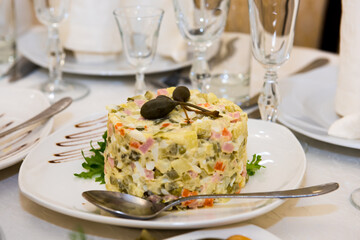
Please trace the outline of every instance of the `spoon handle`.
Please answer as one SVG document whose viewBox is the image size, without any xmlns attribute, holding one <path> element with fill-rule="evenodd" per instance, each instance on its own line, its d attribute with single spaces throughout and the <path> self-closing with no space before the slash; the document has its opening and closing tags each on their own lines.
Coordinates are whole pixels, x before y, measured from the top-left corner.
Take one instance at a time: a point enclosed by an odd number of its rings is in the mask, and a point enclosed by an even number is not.
<svg viewBox="0 0 360 240">
<path fill-rule="evenodd" d="M 72 100 L 70 97 L 65 97 L 56 102 L 46 109 L 27 121 L 16 126 L 8 130 L 1 133 L 0 134 L 0 138 L 1 138 L 20 129 L 21 129 L 36 123 L 40 121 L 48 118 L 60 112 L 66 108 L 71 104 Z"/>
<path fill-rule="evenodd" d="M 290 190 L 277 191 L 267 192 L 243 193 L 237 194 L 231 194 L 201 195 L 191 196 L 177 199 L 170 203 L 168 207 L 176 205 L 181 202 L 198 199 L 206 199 L 210 198 L 214 199 L 221 198 L 277 198 L 281 199 L 290 198 L 294 198 L 311 197 L 320 195 L 328 193 L 338 189 L 339 185 L 338 183 L 328 183 L 326 184 L 318 185 L 309 187 Z"/>
</svg>

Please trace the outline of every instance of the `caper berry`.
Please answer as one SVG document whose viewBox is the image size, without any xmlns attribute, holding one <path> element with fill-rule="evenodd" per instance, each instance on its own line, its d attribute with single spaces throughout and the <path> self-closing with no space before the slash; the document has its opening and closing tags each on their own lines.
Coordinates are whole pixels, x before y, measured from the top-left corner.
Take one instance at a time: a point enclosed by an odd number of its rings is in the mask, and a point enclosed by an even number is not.
<svg viewBox="0 0 360 240">
<path fill-rule="evenodd" d="M 188 88 L 184 86 L 177 86 L 174 91 L 172 96 L 174 100 L 183 102 L 187 102 L 190 98 L 190 92 Z"/>
<path fill-rule="evenodd" d="M 146 119 L 155 119 L 164 117 L 174 109 L 178 104 L 168 97 L 163 95 L 159 95 L 158 97 L 147 102 L 141 107 L 141 111 L 140 112 L 142 116 Z"/>
</svg>

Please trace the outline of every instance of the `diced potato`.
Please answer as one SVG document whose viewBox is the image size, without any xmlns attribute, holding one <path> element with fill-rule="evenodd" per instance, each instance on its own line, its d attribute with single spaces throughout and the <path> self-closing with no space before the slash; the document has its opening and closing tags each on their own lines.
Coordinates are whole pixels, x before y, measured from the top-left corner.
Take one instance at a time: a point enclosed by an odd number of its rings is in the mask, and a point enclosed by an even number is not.
<svg viewBox="0 0 360 240">
<path fill-rule="evenodd" d="M 216 104 L 218 101 L 218 99 L 216 95 L 212 93 L 210 93 L 207 95 L 207 99 L 208 103 L 212 104 Z"/>
<path fill-rule="evenodd" d="M 193 169 L 190 163 L 184 159 L 179 159 L 171 162 L 171 165 L 174 169 L 180 176 L 185 172 L 186 172 Z"/>
<path fill-rule="evenodd" d="M 170 161 L 166 159 L 161 159 L 163 160 L 158 160 L 155 164 L 155 166 L 160 172 L 164 174 L 165 173 L 171 169 L 171 163 Z"/>
<path fill-rule="evenodd" d="M 181 131 L 174 131 L 170 132 L 163 133 L 162 132 L 161 137 L 171 140 L 168 142 L 174 143 L 178 143 L 176 144 L 182 145 L 188 149 L 195 148 L 197 148 L 197 135 L 195 131 L 185 131 L 187 132 Z"/>
</svg>

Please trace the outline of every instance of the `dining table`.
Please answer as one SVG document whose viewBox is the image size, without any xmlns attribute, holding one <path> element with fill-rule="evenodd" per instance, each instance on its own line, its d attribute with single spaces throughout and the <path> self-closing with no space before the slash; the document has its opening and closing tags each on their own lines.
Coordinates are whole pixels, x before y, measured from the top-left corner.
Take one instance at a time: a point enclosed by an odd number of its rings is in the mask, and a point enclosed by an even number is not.
<svg viewBox="0 0 360 240">
<path fill-rule="evenodd" d="M 301 184 L 302 187 L 321 184 L 329 182 L 337 182 L 340 186 L 338 190 L 325 195 L 308 198 L 288 199 L 275 209 L 249 220 L 231 224 L 230 227 L 234 227 L 252 224 L 264 229 L 281 239 L 291 240 L 304 239 L 360 239 L 360 209 L 355 208 L 350 201 L 350 193 L 360 186 L 360 149 L 346 147 L 317 140 L 293 131 L 294 134 L 303 147 L 306 158 L 306 172 Z M 19 188 L 19 172 L 22 162 L 0 170 L 0 240 L 33 239 L 71 239 L 78 231 L 83 232 L 87 239 L 121 239 L 128 240 L 136 239 L 144 229 L 119 226 L 89 221 L 69 216 L 49 209 L 34 202 L 23 195 Z M 84 98 L 74 101 L 67 109 L 53 117 L 54 121 L 52 133 L 57 132 L 65 126 L 84 116 L 99 112 L 104 112 L 106 105 L 124 103 L 127 98 L 132 96 L 134 91 L 134 76 L 103 76 L 72 74 L 65 73 L 66 78 L 72 81 L 80 82 L 90 88 L 90 93 Z M 287 81 L 289 75 L 316 58 L 322 57 L 330 59 L 329 65 L 336 68 L 340 62 L 337 54 L 326 52 L 319 50 L 295 46 L 292 50 L 290 60 L 279 69 L 279 81 Z M 39 68 L 28 76 L 15 82 L 9 83 L 6 78 L 0 79 L 0 88 L 6 87 L 31 89 L 47 80 L 48 74 L 47 69 Z M 261 89 L 263 70 L 253 59 L 250 88 L 250 96 L 254 95 Z M 194 229 L 146 229 L 156 239 L 163 239 L 194 231 Z M 152 82 L 173 74 L 165 71 L 157 74 L 149 74 L 145 76 L 149 89 L 156 89 Z M 183 75 L 188 70 L 184 68 Z"/>
</svg>

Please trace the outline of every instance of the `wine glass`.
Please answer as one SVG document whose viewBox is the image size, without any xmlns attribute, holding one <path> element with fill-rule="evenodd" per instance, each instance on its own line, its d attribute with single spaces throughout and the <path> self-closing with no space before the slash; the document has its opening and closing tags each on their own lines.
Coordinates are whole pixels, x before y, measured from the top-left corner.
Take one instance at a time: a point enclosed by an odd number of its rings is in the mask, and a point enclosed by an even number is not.
<svg viewBox="0 0 360 240">
<path fill-rule="evenodd" d="M 252 48 L 253 54 L 257 61 L 261 63 L 266 69 L 264 80 L 263 88 L 258 100 L 259 109 L 263 120 L 270 121 L 276 121 L 278 113 L 278 106 L 280 102 L 280 98 L 277 81 L 277 69 L 285 62 L 289 59 L 291 50 L 293 45 L 295 23 L 298 10 L 299 0 L 248 0 L 249 8 L 250 25 L 252 40 Z"/>
<path fill-rule="evenodd" d="M 146 90 L 146 85 L 144 79 L 144 72 L 153 60 L 156 52 L 157 45 L 160 26 L 164 11 L 158 8 L 147 6 L 135 6 L 133 7 L 127 7 L 116 9 L 113 11 L 119 29 L 125 54 L 128 61 L 131 65 L 135 66 L 136 71 L 135 94 L 143 94 Z"/>
<path fill-rule="evenodd" d="M 190 72 L 190 77 L 193 88 L 198 89 L 203 92 L 207 92 L 211 76 L 205 54 L 206 54 L 206 50 L 213 42 L 216 39 L 223 33 L 225 27 L 229 6 L 229 0 L 173 0 L 175 13 L 178 27 L 183 37 L 189 41 L 194 48 L 194 58 Z"/>
<path fill-rule="evenodd" d="M 62 67 L 65 60 L 65 56 L 59 36 L 59 24 L 67 18 L 70 4 L 70 0 L 34 0 L 34 6 L 37 18 L 40 22 L 48 27 L 48 39 L 47 48 L 49 60 L 49 81 L 41 85 L 40 88 L 47 96 L 52 103 L 64 97 L 70 97 L 74 100 L 80 99 L 89 93 L 89 89 L 85 86 L 81 84 L 65 81 L 63 80 L 62 73 Z"/>
</svg>

